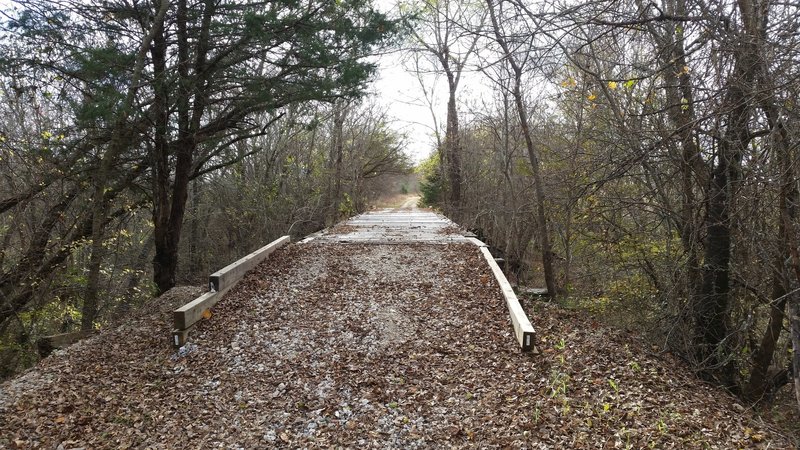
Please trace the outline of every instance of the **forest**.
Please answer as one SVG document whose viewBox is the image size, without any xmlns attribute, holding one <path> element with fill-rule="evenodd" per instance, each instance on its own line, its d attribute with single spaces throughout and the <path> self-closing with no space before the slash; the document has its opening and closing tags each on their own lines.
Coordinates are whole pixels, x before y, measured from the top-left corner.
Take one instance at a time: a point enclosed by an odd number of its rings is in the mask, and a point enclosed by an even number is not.
<svg viewBox="0 0 800 450">
<path fill-rule="evenodd" d="M 800 5 L 769 0 L 609 0 L 585 3 L 566 0 L 402 0 L 385 15 L 368 0 L 321 1 L 135 0 L 15 0 L 0 12 L 0 271 L 0 377 L 6 377 L 36 362 L 36 339 L 55 333 L 97 329 L 112 323 L 144 301 L 181 284 L 200 284 L 204 275 L 284 233 L 300 237 L 367 209 L 376 198 L 409 190 L 405 176 L 413 170 L 419 177 L 423 205 L 436 208 L 489 243 L 522 293 L 526 286 L 546 287 L 552 299 L 645 335 L 656 349 L 679 355 L 701 379 L 722 386 L 749 402 L 768 402 L 787 384 L 800 397 L 800 254 L 798 238 L 798 72 L 800 65 Z M 428 105 L 433 123 L 430 156 L 414 166 L 403 133 L 392 126 L 391 114 L 366 92 L 376 72 L 375 54 L 396 52 L 420 82 L 419 100 Z M 432 75 L 445 81 L 447 106 L 440 111 L 428 83 Z M 487 96 L 461 96 L 466 76 L 486 87 Z"/>
</svg>

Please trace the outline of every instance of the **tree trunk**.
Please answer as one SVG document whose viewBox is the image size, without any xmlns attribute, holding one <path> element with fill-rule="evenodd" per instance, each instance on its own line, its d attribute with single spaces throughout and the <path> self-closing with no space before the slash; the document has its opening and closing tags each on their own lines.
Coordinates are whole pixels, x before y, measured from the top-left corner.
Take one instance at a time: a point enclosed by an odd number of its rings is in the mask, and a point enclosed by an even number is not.
<svg viewBox="0 0 800 450">
<path fill-rule="evenodd" d="M 168 213 L 170 208 L 168 189 L 170 181 L 169 154 L 169 89 L 166 71 L 166 62 L 167 42 L 163 32 L 155 37 L 151 52 L 154 76 L 154 95 L 153 106 L 155 131 L 154 142 L 151 154 L 153 203 L 154 242 L 155 248 L 155 254 L 153 260 L 153 267 L 154 281 L 160 294 L 174 286 L 174 279 L 169 276 L 172 271 L 170 267 L 169 256 L 165 254 L 165 248 L 167 244 Z"/>
<path fill-rule="evenodd" d="M 450 70 L 446 68 L 449 92 L 447 108 L 447 118 L 445 140 L 446 166 L 449 192 L 448 199 L 449 206 L 455 213 L 455 219 L 460 221 L 461 201 L 461 155 L 459 129 L 459 123 L 457 114 L 456 101 L 457 83 L 454 75 Z"/>
<path fill-rule="evenodd" d="M 325 203 L 327 210 L 327 223 L 330 225 L 339 221 L 339 207 L 342 197 L 342 189 L 344 140 L 343 129 L 347 111 L 343 100 L 339 100 L 334 103 L 333 112 L 333 126 L 331 134 L 331 145 L 328 164 L 329 171 L 332 178 L 328 183 L 329 189 L 326 195 L 328 199 Z"/>
<path fill-rule="evenodd" d="M 549 294 L 552 298 L 558 294 L 553 269 L 553 255 L 548 228 L 548 223 L 545 209 L 546 198 L 544 191 L 539 158 L 532 140 L 532 134 L 529 126 L 527 112 L 521 89 L 522 75 L 522 68 L 518 65 L 514 56 L 501 33 L 498 21 L 492 5 L 492 0 L 486 0 L 495 35 L 498 43 L 504 51 L 506 60 L 511 67 L 514 77 L 514 84 L 512 92 L 526 145 L 534 181 L 534 187 L 537 203 L 536 215 L 537 219 L 537 228 L 542 255 L 542 262 L 546 286 Z"/>
<path fill-rule="evenodd" d="M 103 244 L 104 242 L 104 219 L 106 210 L 105 203 L 102 199 L 93 198 L 92 219 L 92 235 L 90 260 L 87 268 L 88 272 L 86 288 L 84 292 L 81 314 L 81 331 L 90 331 L 94 329 L 94 323 L 97 317 L 101 264 L 105 253 Z M 95 189 L 95 196 L 99 195 L 102 197 L 102 189 Z"/>
<path fill-rule="evenodd" d="M 735 186 L 740 177 L 742 155 L 751 138 L 748 127 L 752 108 L 752 97 L 750 93 L 757 69 L 754 49 L 750 43 L 742 43 L 723 104 L 726 119 L 724 132 L 719 140 L 716 166 L 713 171 L 708 199 L 707 231 L 701 289 L 694 308 L 696 357 L 703 376 L 708 379 L 715 379 L 724 386 L 732 389 L 736 387 L 736 369 L 733 356 L 729 352 L 726 340 L 729 334 L 730 296 L 731 220 L 731 210 L 734 204 Z"/>
<path fill-rule="evenodd" d="M 187 28 L 187 0 L 179 0 L 177 4 L 176 23 L 176 39 L 178 58 L 178 76 L 175 102 L 177 115 L 178 135 L 174 141 L 167 141 L 166 132 L 169 121 L 169 103 L 166 99 L 169 93 L 164 80 L 160 83 L 161 92 L 156 94 L 154 102 L 164 102 L 156 109 L 158 116 L 155 155 L 158 164 L 154 169 L 154 224 L 155 256 L 153 261 L 154 279 L 160 294 L 175 286 L 178 264 L 178 252 L 188 196 L 188 186 L 191 178 L 197 144 L 194 133 L 200 128 L 201 120 L 207 106 L 205 96 L 206 80 L 209 74 L 205 67 L 210 36 L 208 31 L 215 8 L 213 0 L 205 0 L 201 27 L 195 40 L 190 41 Z M 194 76 L 190 75 L 189 43 L 196 45 L 196 58 L 194 62 Z M 158 79 L 160 63 L 154 55 L 154 74 Z M 174 158 L 174 174 L 170 185 L 170 158 Z M 166 43 L 163 48 L 157 51 L 165 53 Z"/>
<path fill-rule="evenodd" d="M 691 302 L 696 296 L 701 278 L 698 238 L 699 233 L 695 218 L 699 208 L 695 195 L 695 188 L 698 184 L 698 179 L 702 180 L 706 169 L 700 155 L 700 149 L 695 138 L 695 126 L 696 122 L 693 91 L 690 73 L 683 69 L 688 66 L 685 49 L 685 34 L 672 29 L 670 39 L 671 50 L 669 54 L 672 68 L 664 71 L 669 108 L 667 112 L 676 131 L 681 147 L 680 163 L 681 183 L 681 198 L 680 225 L 681 241 L 686 258 L 687 284 L 687 293 Z M 686 0 L 676 0 L 675 5 L 675 15 L 686 16 Z"/>
<path fill-rule="evenodd" d="M 127 140 L 129 132 L 129 119 L 133 109 L 136 94 L 140 87 L 139 82 L 144 68 L 146 56 L 151 43 L 163 32 L 163 21 L 169 6 L 169 1 L 162 0 L 155 15 L 154 20 L 148 33 L 143 39 L 138 50 L 130 84 L 127 90 L 125 101 L 115 122 L 113 132 L 107 149 L 103 154 L 94 179 L 95 188 L 92 200 L 92 227 L 91 236 L 92 240 L 88 279 L 82 311 L 81 327 L 83 331 L 90 331 L 97 316 L 100 269 L 105 251 L 103 245 L 106 218 L 108 211 L 109 200 L 105 194 L 113 188 L 110 184 L 112 172 L 119 156 L 128 145 Z"/>
<path fill-rule="evenodd" d="M 193 276 L 198 274 L 202 271 L 201 256 L 200 228 L 199 211 L 201 184 L 197 178 L 192 181 L 192 193 L 190 205 L 190 211 L 191 223 L 190 232 L 189 269 Z"/>
<path fill-rule="evenodd" d="M 792 362 L 793 372 L 793 377 L 795 393 L 799 409 L 800 407 L 800 295 L 795 293 L 792 296 L 789 308 L 791 329 L 791 337 L 793 352 Z"/>
<path fill-rule="evenodd" d="M 773 135 L 781 178 L 779 205 L 778 247 L 773 278 L 773 301 L 770 307 L 768 324 L 758 348 L 754 353 L 751 374 L 744 392 L 750 401 L 758 401 L 771 389 L 777 388 L 769 378 L 768 373 L 783 327 L 787 302 L 797 297 L 796 293 L 788 294 L 792 285 L 787 278 L 786 261 L 790 261 L 792 257 L 791 249 L 794 241 L 793 226 L 797 218 L 797 203 L 800 196 L 797 187 L 794 166 L 795 160 L 791 138 L 779 114 L 772 89 L 766 89 L 766 97 L 760 102 Z M 766 67 L 762 63 L 760 80 L 764 86 L 772 86 L 773 84 Z"/>
</svg>

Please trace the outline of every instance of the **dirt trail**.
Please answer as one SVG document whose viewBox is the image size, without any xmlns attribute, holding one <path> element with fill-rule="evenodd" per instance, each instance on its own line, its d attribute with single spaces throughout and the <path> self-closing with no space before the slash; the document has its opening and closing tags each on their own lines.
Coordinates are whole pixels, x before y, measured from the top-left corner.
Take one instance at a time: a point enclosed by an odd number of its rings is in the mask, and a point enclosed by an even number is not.
<svg viewBox="0 0 800 450">
<path fill-rule="evenodd" d="M 544 304 L 528 305 L 539 334 L 540 355 L 519 354 L 503 300 L 477 247 L 459 239 L 458 229 L 441 217 L 413 209 L 380 211 L 357 218 L 308 240 L 279 250 L 242 280 L 190 335 L 191 343 L 178 354 L 168 347 L 169 315 L 155 309 L 124 328 L 110 330 L 51 357 L 26 374 L 0 386 L 0 448 L 452 448 L 731 448 L 752 447 L 791 448 L 790 444 L 747 413 L 735 413 L 734 399 L 693 379 L 675 359 L 650 355 L 632 336 L 603 327 L 585 317 Z"/>
<path fill-rule="evenodd" d="M 412 195 L 414 196 L 409 196 L 404 202 L 398 209 L 405 210 L 416 210 L 421 197 L 416 195 Z"/>
</svg>

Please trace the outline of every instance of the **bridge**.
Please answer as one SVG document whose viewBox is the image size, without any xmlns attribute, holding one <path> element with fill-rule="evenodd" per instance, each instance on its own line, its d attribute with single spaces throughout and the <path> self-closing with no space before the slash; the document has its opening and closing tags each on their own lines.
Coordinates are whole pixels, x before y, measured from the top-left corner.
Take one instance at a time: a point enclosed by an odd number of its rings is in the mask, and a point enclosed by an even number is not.
<svg viewBox="0 0 800 450">
<path fill-rule="evenodd" d="M 497 286 L 505 301 L 516 338 L 522 351 L 531 351 L 534 347 L 534 330 L 506 278 L 484 243 L 464 231 L 444 216 L 430 211 L 420 211 L 416 205 L 419 197 L 411 197 L 399 208 L 376 211 L 356 216 L 329 229 L 323 230 L 300 241 L 297 245 L 303 247 L 313 244 L 334 248 L 341 246 L 341 251 L 353 250 L 356 255 L 363 249 L 347 244 L 376 245 L 399 245 L 404 247 L 398 249 L 375 247 L 380 251 L 391 253 L 422 252 L 419 256 L 408 262 L 408 267 L 425 266 L 428 259 L 435 257 L 441 245 L 463 244 L 482 255 L 486 263 L 475 267 L 476 277 L 482 268 L 491 270 L 491 275 L 479 275 L 489 285 L 489 279 L 493 280 L 491 284 Z M 211 275 L 209 292 L 175 311 L 175 329 L 172 334 L 175 347 L 182 347 L 188 340 L 189 331 L 193 325 L 210 314 L 210 310 L 241 278 L 248 271 L 267 258 L 277 249 L 289 242 L 289 237 L 285 236 Z M 398 268 L 387 265 L 384 276 L 393 276 Z M 352 263 L 358 271 L 364 263 L 357 260 Z M 437 274 L 429 273 L 422 275 L 433 280 Z M 382 260 L 375 265 L 369 264 L 370 268 L 381 267 Z M 359 281 L 356 276 L 352 281 L 358 285 Z"/>
</svg>

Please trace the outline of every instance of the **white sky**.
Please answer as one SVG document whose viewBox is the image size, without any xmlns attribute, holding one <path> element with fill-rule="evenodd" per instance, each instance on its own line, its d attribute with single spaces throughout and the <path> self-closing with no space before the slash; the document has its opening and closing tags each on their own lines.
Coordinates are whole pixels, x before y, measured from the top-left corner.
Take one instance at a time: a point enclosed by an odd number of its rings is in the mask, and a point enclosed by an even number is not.
<svg viewBox="0 0 800 450">
<path fill-rule="evenodd" d="M 434 123 L 430 107 L 426 101 L 417 76 L 403 67 L 401 54 L 396 53 L 382 56 L 380 60 L 378 78 L 373 84 L 371 89 L 380 104 L 384 106 L 391 120 L 390 124 L 391 128 L 405 135 L 407 143 L 406 151 L 415 162 L 419 162 L 431 154 L 437 144 L 434 132 Z M 462 75 L 457 94 L 457 105 L 462 123 L 462 128 L 469 116 L 465 110 L 465 104 L 476 104 L 492 90 L 480 73 L 465 71 Z M 433 74 L 424 74 L 423 81 L 429 94 L 433 92 L 433 110 L 436 115 L 441 134 L 443 137 L 446 116 L 447 88 L 446 80 L 441 77 L 437 80 Z"/>
<path fill-rule="evenodd" d="M 381 56 L 378 77 L 371 89 L 380 104 L 384 106 L 390 119 L 391 128 L 406 136 L 407 147 L 406 151 L 416 163 L 428 156 L 434 148 L 436 140 L 433 128 L 433 120 L 429 107 L 425 103 L 420 85 L 415 75 L 409 72 L 402 66 L 400 53 Z M 436 84 L 436 91 L 441 90 L 441 83 L 435 83 L 433 76 L 428 76 L 426 82 L 429 89 Z M 447 105 L 439 101 L 434 107 L 436 111 Z M 438 116 L 443 117 L 442 112 Z"/>
</svg>

